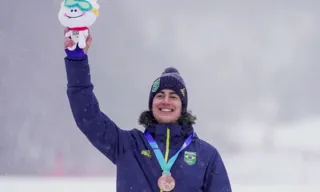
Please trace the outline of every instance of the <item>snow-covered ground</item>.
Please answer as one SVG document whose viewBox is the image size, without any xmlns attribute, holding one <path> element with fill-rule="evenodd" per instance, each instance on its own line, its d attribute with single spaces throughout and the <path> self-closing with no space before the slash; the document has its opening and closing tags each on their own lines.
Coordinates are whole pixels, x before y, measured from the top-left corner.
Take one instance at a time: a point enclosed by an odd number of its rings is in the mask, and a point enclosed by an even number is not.
<svg viewBox="0 0 320 192">
<path fill-rule="evenodd" d="M 61 179 L 51 178 L 43 179 L 45 178 L 0 178 L 0 191 L 3 192 L 45 192 L 108 192 L 115 192 L 115 178 L 65 178 Z M 317 185 L 243 185 L 233 184 L 233 192 L 271 192 L 301 192 L 305 191 L 312 192 L 318 192 L 320 189 L 320 185 L 316 186 Z"/>
<path fill-rule="evenodd" d="M 240 130 L 236 141 L 241 147 L 242 153 L 231 156 L 223 155 L 231 178 L 234 182 L 243 184 L 266 185 L 284 185 L 307 184 L 315 184 L 319 182 L 320 176 L 320 139 L 318 139 L 320 131 L 320 117 L 311 117 L 306 119 L 301 119 L 296 122 L 275 126 L 268 126 L 254 122 L 249 125 L 248 121 L 242 125 L 238 126 Z M 269 138 L 265 137 L 267 131 L 269 134 Z M 261 131 L 262 127 L 266 132 Z M 263 151 L 267 147 L 267 150 Z"/>
</svg>

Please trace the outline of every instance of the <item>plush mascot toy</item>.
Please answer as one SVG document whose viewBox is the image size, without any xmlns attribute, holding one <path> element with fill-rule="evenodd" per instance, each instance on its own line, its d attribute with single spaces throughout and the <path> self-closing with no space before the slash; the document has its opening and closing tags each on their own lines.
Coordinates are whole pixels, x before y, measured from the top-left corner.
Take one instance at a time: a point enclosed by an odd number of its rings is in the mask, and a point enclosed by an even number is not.
<svg viewBox="0 0 320 192">
<path fill-rule="evenodd" d="M 61 5 L 61 7 L 59 11 L 58 16 L 60 23 L 65 27 L 67 27 L 71 30 L 66 33 L 66 37 L 70 37 L 75 43 L 74 46 L 68 48 L 70 51 L 75 50 L 77 46 L 82 49 L 86 47 L 86 39 L 89 33 L 88 28 L 95 23 L 96 20 L 99 15 L 99 9 L 100 7 L 96 0 L 64 0 Z"/>
</svg>

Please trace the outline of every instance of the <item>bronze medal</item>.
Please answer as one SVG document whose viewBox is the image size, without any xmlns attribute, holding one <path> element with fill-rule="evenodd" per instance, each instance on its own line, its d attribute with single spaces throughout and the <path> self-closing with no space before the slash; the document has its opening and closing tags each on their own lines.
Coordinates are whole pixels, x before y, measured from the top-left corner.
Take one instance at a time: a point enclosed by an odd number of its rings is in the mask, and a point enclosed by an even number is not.
<svg viewBox="0 0 320 192">
<path fill-rule="evenodd" d="M 168 192 L 173 190 L 175 186 L 175 181 L 173 177 L 172 178 L 171 174 L 163 174 L 158 180 L 158 185 L 161 190 L 165 192 Z"/>
</svg>

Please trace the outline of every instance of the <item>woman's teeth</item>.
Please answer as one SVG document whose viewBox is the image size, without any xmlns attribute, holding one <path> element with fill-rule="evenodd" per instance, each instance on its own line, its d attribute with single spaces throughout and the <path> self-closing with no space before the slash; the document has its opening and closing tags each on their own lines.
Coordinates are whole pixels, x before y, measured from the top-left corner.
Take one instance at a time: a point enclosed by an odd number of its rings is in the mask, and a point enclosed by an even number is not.
<svg viewBox="0 0 320 192">
<path fill-rule="evenodd" d="M 174 110 L 170 109 L 160 109 L 160 111 L 167 112 L 172 112 Z"/>
</svg>

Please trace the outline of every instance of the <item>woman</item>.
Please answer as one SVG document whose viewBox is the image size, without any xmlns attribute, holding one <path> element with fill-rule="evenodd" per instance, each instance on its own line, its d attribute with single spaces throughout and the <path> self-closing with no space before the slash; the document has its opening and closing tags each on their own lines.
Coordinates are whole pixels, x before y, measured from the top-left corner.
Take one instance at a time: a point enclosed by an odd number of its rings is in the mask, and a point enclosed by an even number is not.
<svg viewBox="0 0 320 192">
<path fill-rule="evenodd" d="M 185 84 L 178 71 L 173 68 L 168 68 L 153 83 L 150 91 L 149 104 L 149 110 L 144 112 L 140 116 L 139 123 L 145 127 L 144 133 L 136 129 L 128 130 L 122 130 L 107 116 L 100 110 L 98 102 L 93 92 L 93 85 L 91 81 L 87 52 L 92 41 L 91 35 L 88 36 L 86 48 L 70 51 L 66 48 L 71 46 L 75 43 L 67 37 L 64 42 L 66 54 L 65 61 L 68 84 L 67 93 L 73 115 L 77 126 L 95 147 L 117 166 L 117 192 L 157 192 L 161 191 L 188 192 L 220 192 L 225 191 L 232 192 L 226 169 L 217 149 L 199 138 L 194 131 L 193 126 L 196 118 L 187 111 L 188 99 L 188 93 Z"/>
</svg>

